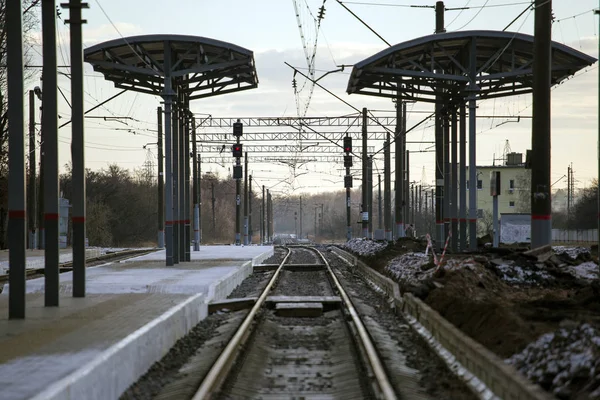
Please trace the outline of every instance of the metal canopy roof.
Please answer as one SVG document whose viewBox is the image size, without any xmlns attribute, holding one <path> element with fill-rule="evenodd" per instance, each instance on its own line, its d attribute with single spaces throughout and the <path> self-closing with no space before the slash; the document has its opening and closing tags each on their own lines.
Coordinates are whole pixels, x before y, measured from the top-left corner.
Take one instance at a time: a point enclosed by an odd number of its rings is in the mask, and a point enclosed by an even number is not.
<svg viewBox="0 0 600 400">
<path fill-rule="evenodd" d="M 190 100 L 243 90 L 257 88 L 258 80 L 254 63 L 253 52 L 233 44 L 204 37 L 166 34 L 164 35 L 145 35 L 122 38 L 101 43 L 84 50 L 84 60 L 93 65 L 95 71 L 101 72 L 107 80 L 113 81 L 116 87 L 157 95 L 163 95 L 165 75 L 170 75 L 173 79 L 173 88 L 188 94 Z"/>
<path fill-rule="evenodd" d="M 436 94 L 442 94 L 444 101 L 457 97 L 465 98 L 474 88 L 478 99 L 491 98 L 528 93 L 532 91 L 533 77 L 534 37 L 526 34 L 497 31 L 462 31 L 430 35 L 404 42 L 388 48 L 356 64 L 353 69 L 348 83 L 347 92 L 393 98 L 400 96 L 407 100 L 435 102 Z M 552 71 L 551 78 L 552 86 L 559 83 L 577 71 L 594 63 L 596 59 L 560 43 L 552 42 Z M 475 76 L 475 86 L 471 86 L 470 76 Z M 475 70 L 471 70 L 471 58 L 474 59 Z"/>
</svg>

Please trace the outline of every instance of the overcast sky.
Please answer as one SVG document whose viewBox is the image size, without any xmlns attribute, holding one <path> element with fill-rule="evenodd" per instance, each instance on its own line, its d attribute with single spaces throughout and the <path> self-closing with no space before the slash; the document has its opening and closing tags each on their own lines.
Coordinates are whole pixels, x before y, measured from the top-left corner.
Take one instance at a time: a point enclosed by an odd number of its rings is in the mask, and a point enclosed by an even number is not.
<svg viewBox="0 0 600 400">
<path fill-rule="evenodd" d="M 89 8 L 82 13 L 87 21 L 83 33 L 85 47 L 123 36 L 163 33 L 203 36 L 233 43 L 254 51 L 260 87 L 249 91 L 193 101 L 192 112 L 210 114 L 214 117 L 268 116 L 297 116 L 296 99 L 292 87 L 293 72 L 284 62 L 300 67 L 306 67 L 300 29 L 308 43 L 313 43 L 315 36 L 314 22 L 306 6 L 316 15 L 323 0 L 298 0 L 302 30 L 298 27 L 293 0 L 194 0 L 163 1 L 151 0 L 89 0 Z M 586 186 L 597 174 L 598 70 L 595 65 L 552 91 L 552 180 L 556 181 L 566 174 L 568 166 L 572 161 L 578 188 Z M 127 93 L 91 114 L 98 116 L 130 116 L 135 119 L 118 122 L 86 118 L 86 167 L 93 169 L 103 168 L 113 162 L 130 169 L 139 168 L 147 158 L 156 156 L 156 146 L 150 145 L 150 156 L 142 146 L 155 141 L 156 108 L 160 105 L 160 98 L 141 94 Z M 326 11 L 318 39 L 316 66 L 317 70 L 328 71 L 341 64 L 354 64 L 388 46 L 333 0 L 325 2 Z M 435 17 L 433 8 L 416 8 L 409 5 L 434 6 L 435 0 L 366 0 L 345 3 L 392 45 L 433 33 Z M 554 0 L 553 39 L 594 56 L 598 53 L 598 18 L 592 11 L 597 5 L 597 0 Z M 528 0 L 449 0 L 444 3 L 449 9 L 470 6 L 467 10 L 447 10 L 445 19 L 448 31 L 482 29 L 501 30 L 526 8 Z M 271 164 L 252 165 L 251 170 L 258 184 L 287 192 L 334 190 L 343 188 L 338 166 L 313 164 L 303 166 L 294 172 L 288 168 Z M 477 154 L 478 164 L 491 165 L 494 159 L 502 156 L 507 140 L 512 151 L 523 152 L 531 146 L 531 119 L 478 119 Z M 349 69 L 342 73 L 331 74 L 319 82 L 355 107 L 393 111 L 393 105 L 390 100 L 358 95 L 348 95 L 345 91 L 349 74 Z M 519 96 L 480 102 L 478 114 L 531 116 L 531 96 Z M 86 110 L 116 93 L 115 88 L 86 64 L 85 87 Z M 307 116 L 333 116 L 356 112 L 319 88 L 315 88 Z M 424 152 L 411 155 L 411 180 L 432 184 L 434 154 Z M 59 64 L 68 64 L 68 26 L 59 21 Z M 60 129 L 60 165 L 70 162 L 70 127 Z M 534 14 L 528 10 L 509 30 L 532 35 Z M 423 103 L 409 106 L 409 127 L 420 121 L 431 106 Z M 431 123 L 408 134 L 408 141 L 433 141 Z M 203 165 L 203 170 L 226 176 L 232 161 L 228 151 L 222 165 Z M 61 122 L 70 119 L 70 109 L 62 99 L 59 108 Z M 66 96 L 70 97 L 70 81 L 62 75 L 58 84 Z M 427 150 L 429 144 L 410 144 L 409 151 Z M 372 142 L 377 151 L 381 148 L 382 142 Z M 63 9 L 61 19 L 68 19 L 68 11 Z M 566 178 L 554 187 L 566 187 Z M 306 90 L 299 100 L 306 101 Z M 30 83 L 31 89 L 40 82 Z"/>
</svg>

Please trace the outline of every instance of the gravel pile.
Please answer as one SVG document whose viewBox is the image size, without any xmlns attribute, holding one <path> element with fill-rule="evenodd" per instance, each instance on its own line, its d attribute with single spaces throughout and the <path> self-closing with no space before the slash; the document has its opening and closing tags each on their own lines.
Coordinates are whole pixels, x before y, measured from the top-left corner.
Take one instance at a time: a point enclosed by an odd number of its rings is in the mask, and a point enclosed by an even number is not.
<svg viewBox="0 0 600 400">
<path fill-rule="evenodd" d="M 362 238 L 355 238 L 343 244 L 342 247 L 360 256 L 372 256 L 380 252 L 385 249 L 389 244 L 385 241 L 380 242 Z"/>
<path fill-rule="evenodd" d="M 587 323 L 574 326 L 561 328 L 554 332 L 543 335 L 536 341 L 530 344 L 521 352 L 510 357 L 506 362 L 513 365 L 528 378 L 556 396 L 560 399 L 600 399 L 600 332 Z"/>
</svg>

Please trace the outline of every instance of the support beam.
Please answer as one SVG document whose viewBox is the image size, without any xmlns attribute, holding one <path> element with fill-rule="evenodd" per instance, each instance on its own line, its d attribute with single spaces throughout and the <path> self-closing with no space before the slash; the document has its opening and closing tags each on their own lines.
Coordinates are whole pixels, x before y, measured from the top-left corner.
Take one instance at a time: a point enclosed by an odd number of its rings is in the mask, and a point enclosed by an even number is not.
<svg viewBox="0 0 600 400">
<path fill-rule="evenodd" d="M 162 115 L 163 111 L 161 107 L 157 107 L 157 133 L 158 157 L 157 161 L 158 169 L 158 200 L 157 204 L 158 232 L 158 241 L 157 239 L 158 248 L 164 248 L 164 208 L 165 210 L 164 201 L 164 172 L 163 165 L 164 167 L 163 150 L 163 136 Z"/>
<path fill-rule="evenodd" d="M 459 182 L 460 188 L 460 201 L 459 199 L 460 207 L 460 213 L 459 217 L 460 225 L 459 233 L 460 237 L 460 250 L 467 250 L 467 176 L 466 172 L 467 160 L 467 139 L 466 104 L 461 101 L 460 108 L 460 137 L 459 141 L 460 151 L 460 184 Z"/>
<path fill-rule="evenodd" d="M 533 65 L 532 148 L 531 209 L 531 247 L 535 248 L 552 244 L 551 181 L 551 69 L 552 64 L 551 51 L 552 0 L 535 0 L 534 43 L 534 51 L 535 57 Z"/>
<path fill-rule="evenodd" d="M 164 63 L 165 73 L 163 98 L 165 109 L 165 115 L 164 119 L 165 123 L 165 169 L 166 181 L 164 197 L 165 197 L 165 226 L 166 266 L 174 266 L 174 211 L 173 207 L 174 203 L 174 184 L 173 161 L 174 156 L 173 151 L 172 108 L 174 93 L 172 89 L 170 73 L 171 67 L 171 52 L 169 46 L 166 45 L 164 53 Z"/>
<path fill-rule="evenodd" d="M 362 218 L 361 216 L 362 224 L 362 238 L 368 238 L 369 234 L 369 221 L 371 216 L 369 215 L 368 188 L 368 160 L 367 147 L 368 143 L 367 132 L 367 125 L 368 121 L 367 114 L 367 109 L 363 107 L 362 112 L 362 167 Z"/>
<path fill-rule="evenodd" d="M 24 78 L 22 8 L 22 1 L 18 0 L 5 2 L 6 45 L 7 53 L 8 125 L 9 158 L 8 225 L 9 261 L 10 268 L 9 279 L 9 319 L 25 319 L 26 243 L 26 208 L 25 201 L 26 191 L 25 182 L 24 101 L 23 97 L 24 89 L 23 82 Z"/>
<path fill-rule="evenodd" d="M 194 212 L 193 217 L 193 224 L 194 238 L 193 243 L 195 252 L 200 250 L 200 224 L 199 195 L 200 191 L 198 171 L 201 165 L 197 151 L 196 132 L 196 121 L 195 117 L 191 117 L 192 127 L 192 163 L 193 167 L 192 171 L 193 189 L 193 194 L 192 199 Z"/>
<path fill-rule="evenodd" d="M 384 146 L 384 216 L 384 223 L 385 239 L 388 241 L 392 241 L 392 230 L 391 207 L 391 167 L 390 144 L 390 133 L 388 132 L 386 136 L 386 140 Z"/>
<path fill-rule="evenodd" d="M 404 175 L 404 141 L 405 137 L 404 125 L 402 120 L 404 115 L 404 104 L 399 96 L 396 102 L 396 119 L 397 123 L 395 131 L 395 215 L 395 240 L 404 236 L 404 228 L 403 209 L 404 191 L 403 187 Z"/>
<path fill-rule="evenodd" d="M 476 77 L 477 68 L 476 59 L 476 40 L 474 37 L 471 42 L 470 63 L 470 75 L 471 81 L 470 85 L 469 106 L 469 192 L 469 250 L 477 250 L 477 175 L 476 152 L 476 92 L 477 94 Z"/>
<path fill-rule="evenodd" d="M 82 18 L 82 8 L 88 8 L 87 4 L 77 0 L 70 0 L 68 7 L 70 11 L 69 19 L 70 29 L 70 40 L 72 115 L 72 136 L 71 149 L 73 169 L 72 174 L 73 199 L 72 203 L 73 255 L 73 297 L 85 297 L 86 261 L 86 252 L 85 248 L 86 230 L 85 218 L 86 214 L 86 189 L 84 151 L 84 102 L 82 34 L 82 26 L 85 22 Z M 50 235 L 50 220 L 46 220 L 46 251 L 53 245 L 54 226 Z M 46 176 L 54 176 L 55 172 L 46 168 Z M 46 198 L 45 202 L 54 201 L 54 195 L 52 199 Z M 47 213 L 54 207 L 46 206 Z M 58 236 L 58 221 L 56 221 L 56 231 Z M 44 85 L 53 84 L 44 80 Z M 58 203 L 55 211 L 58 215 Z M 56 265 L 56 274 L 58 274 L 58 265 Z M 58 237 L 55 246 L 58 247 Z M 53 111 L 48 111 L 43 114 L 47 114 Z M 58 178 L 55 185 L 58 187 Z M 58 195 L 55 200 L 58 202 Z M 56 257 L 58 263 L 58 253 Z"/>
<path fill-rule="evenodd" d="M 454 253 L 458 251 L 459 230 L 458 225 L 459 224 L 458 217 L 458 166 L 459 162 L 458 157 L 458 111 L 457 107 L 453 105 L 451 109 L 451 162 L 450 207 L 451 229 L 451 248 Z"/>
</svg>

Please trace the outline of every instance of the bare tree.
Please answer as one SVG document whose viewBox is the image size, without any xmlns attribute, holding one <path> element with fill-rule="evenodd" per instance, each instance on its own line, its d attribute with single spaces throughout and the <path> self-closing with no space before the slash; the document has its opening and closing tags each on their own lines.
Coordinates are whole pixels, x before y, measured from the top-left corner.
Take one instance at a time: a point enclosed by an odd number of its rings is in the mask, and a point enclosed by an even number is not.
<svg viewBox="0 0 600 400">
<path fill-rule="evenodd" d="M 515 184 L 515 189 L 517 193 L 516 211 L 519 213 L 531 213 L 531 170 L 526 169 L 517 176 Z"/>
</svg>

